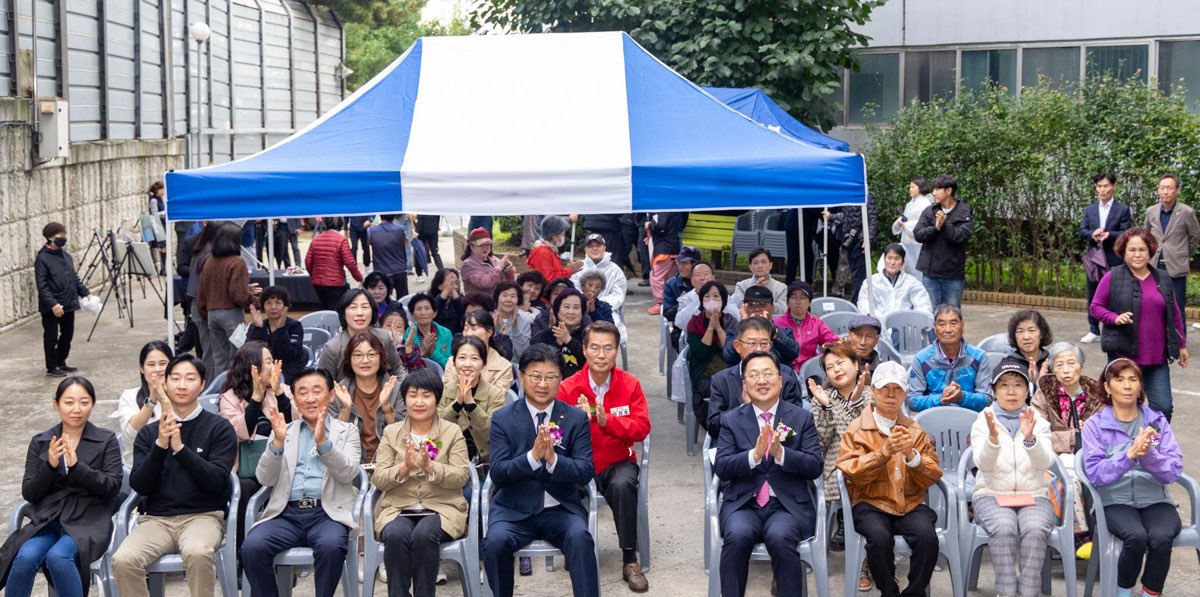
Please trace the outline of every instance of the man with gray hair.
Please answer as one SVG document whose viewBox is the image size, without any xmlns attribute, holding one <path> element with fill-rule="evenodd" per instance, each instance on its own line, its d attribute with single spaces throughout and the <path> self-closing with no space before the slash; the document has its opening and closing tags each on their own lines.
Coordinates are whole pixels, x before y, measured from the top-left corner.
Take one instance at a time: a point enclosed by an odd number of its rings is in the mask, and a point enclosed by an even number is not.
<svg viewBox="0 0 1200 597">
<path fill-rule="evenodd" d="M 1200 224 L 1193 208 L 1178 201 L 1180 179 L 1172 174 L 1165 174 L 1160 177 L 1157 188 L 1160 201 L 1146 209 L 1143 226 L 1149 229 L 1154 238 L 1159 242 L 1159 251 L 1152 259 L 1151 263 L 1166 271 L 1171 278 L 1176 302 L 1181 319 L 1185 318 L 1187 276 L 1190 270 L 1190 258 L 1200 244 Z M 1188 328 L 1185 321 L 1184 332 Z"/>
<path fill-rule="evenodd" d="M 935 342 L 917 353 L 909 370 L 908 399 L 909 407 L 912 412 L 919 412 L 933 407 L 954 405 L 980 412 L 992 402 L 991 380 L 992 366 L 985 351 L 967 343 L 963 337 L 964 327 L 961 309 L 955 305 L 946 303 L 938 306 L 934 315 Z"/>
</svg>

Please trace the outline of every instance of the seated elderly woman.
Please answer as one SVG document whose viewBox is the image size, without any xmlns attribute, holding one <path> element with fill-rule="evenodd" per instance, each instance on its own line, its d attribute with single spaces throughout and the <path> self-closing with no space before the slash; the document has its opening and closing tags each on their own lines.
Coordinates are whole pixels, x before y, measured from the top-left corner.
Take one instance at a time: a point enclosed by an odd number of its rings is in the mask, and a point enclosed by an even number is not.
<svg viewBox="0 0 1200 597">
<path fill-rule="evenodd" d="M 485 343 L 477 337 L 464 335 L 456 338 L 452 351 L 452 361 L 455 375 L 444 380 L 444 388 L 438 407 L 439 417 L 457 423 L 466 436 L 470 456 L 483 465 L 489 460 L 488 444 L 492 413 L 504 406 L 508 386 L 498 386 L 485 380 L 486 368 L 483 354 L 496 352 L 489 350 Z M 485 468 L 480 476 L 486 476 Z"/>
<path fill-rule="evenodd" d="M 113 527 L 112 516 L 118 506 L 122 477 L 122 464 L 119 443 L 114 433 L 94 425 L 89 419 L 96 402 L 95 387 L 85 378 L 74 376 L 62 379 L 55 391 L 52 406 L 59 421 L 49 429 L 34 435 L 28 445 L 20 494 L 30 502 L 29 521 L 9 536 L 0 551 L 0 584 L 7 596 L 28 597 L 32 592 L 38 571 L 44 567 L 55 590 L 62 596 L 82 595 L 90 582 L 89 565 L 107 552 Z"/>
<path fill-rule="evenodd" d="M 1118 358 L 1109 363 L 1101 377 L 1102 399 L 1106 406 L 1084 424 L 1082 439 L 1083 462 L 1088 478 L 1097 489 L 1106 518 L 1109 531 L 1123 543 L 1117 567 L 1117 597 L 1129 597 L 1141 573 L 1141 588 L 1137 594 L 1157 595 L 1162 592 L 1170 567 L 1173 541 L 1181 531 L 1180 514 L 1167 488 L 1183 473 L 1183 456 L 1169 423 L 1163 414 L 1150 408 L 1147 402 L 1142 370 L 1133 360 Z"/>
<path fill-rule="evenodd" d="M 567 289 L 576 289 L 570 278 L 559 278 L 549 282 L 544 289 L 540 298 L 540 305 L 537 310 L 537 315 L 531 324 L 531 337 L 535 337 L 549 328 L 553 304 L 560 293 Z M 584 326 L 589 325 L 591 321 L 584 312 Z"/>
<path fill-rule="evenodd" d="M 409 416 L 403 422 L 387 427 L 379 444 L 377 464 L 371 481 L 383 494 L 376 507 L 375 532 L 384 545 L 384 565 L 389 581 L 389 594 L 435 595 L 440 544 L 460 538 L 466 533 L 468 506 L 463 490 L 470 478 L 467 443 L 458 424 L 437 417 L 438 402 L 443 393 L 442 383 L 435 372 L 427 369 L 414 372 L 401 383 L 399 388 Z"/>
<path fill-rule="evenodd" d="M 527 311 L 537 310 L 546 305 L 542 301 L 542 294 L 547 285 L 547 281 L 541 273 L 535 270 L 531 270 L 519 275 L 515 281 L 525 299 L 520 303 L 522 306 L 522 310 Z"/>
<path fill-rule="evenodd" d="M 396 303 L 380 316 L 379 327 L 389 333 L 405 369 L 408 373 L 426 367 L 421 355 L 420 349 L 416 346 L 415 331 L 410 329 L 409 321 L 407 313 L 403 306 Z"/>
<path fill-rule="evenodd" d="M 460 337 L 474 337 L 482 341 L 487 351 L 480 356 L 485 360 L 481 373 L 483 381 L 506 391 L 513 385 L 513 368 L 509 356 L 512 350 L 511 342 L 508 338 L 497 333 L 490 313 L 482 310 L 468 312 L 464 320 L 464 330 Z M 452 354 L 444 369 L 443 383 L 448 384 L 458 376 L 452 347 Z"/>
<path fill-rule="evenodd" d="M 841 498 L 835 473 L 841 439 L 852 422 L 860 416 L 864 408 L 872 399 L 871 390 L 867 382 L 868 374 L 859 370 L 859 359 L 849 341 L 844 340 L 827 345 L 820 356 L 822 368 L 828 381 L 824 387 L 811 378 L 806 382 L 813 400 L 814 420 L 821 451 L 824 456 L 824 494 L 827 502 L 835 502 Z M 839 513 L 838 526 L 829 542 L 838 550 L 844 547 L 844 529 Z M 861 591 L 868 591 L 872 589 L 865 562 L 860 573 L 859 587 Z"/>
<path fill-rule="evenodd" d="M 440 366 L 444 367 L 450 353 L 450 347 L 453 336 L 451 331 L 437 322 L 436 300 L 427 293 L 418 293 L 409 300 L 408 308 L 413 320 L 406 338 L 406 342 L 411 340 L 415 346 L 419 348 L 422 357 L 431 359 Z"/>
<path fill-rule="evenodd" d="M 397 374 L 403 367 L 389 333 L 384 330 L 374 327 L 378 319 L 378 311 L 374 300 L 366 290 L 360 288 L 348 290 L 343 294 L 338 304 L 337 311 L 342 330 L 324 345 L 316 366 L 329 372 L 336 378 L 339 374 L 340 368 L 350 338 L 362 332 L 368 332 L 376 335 L 385 346 L 384 369 Z"/>
<path fill-rule="evenodd" d="M 1017 311 L 1011 318 L 1008 324 L 1008 340 L 1011 350 L 1007 356 L 1016 359 L 1025 364 L 1028 370 L 1028 377 L 1035 382 L 1049 372 L 1047 347 L 1053 344 L 1053 336 L 1048 322 L 1039 311 L 1032 309 Z"/>
<path fill-rule="evenodd" d="M 816 355 L 821 346 L 838 341 L 839 337 L 817 316 L 810 312 L 811 303 L 814 293 L 812 286 L 805 281 L 795 281 L 788 285 L 787 296 L 787 312 L 774 317 L 772 321 L 778 329 L 790 329 L 799 348 L 799 354 L 790 364 L 794 370 L 799 371 L 804 363 Z"/>
<path fill-rule="evenodd" d="M 606 283 L 604 275 L 597 270 L 589 270 L 579 273 L 579 287 L 586 301 L 585 312 L 592 321 L 606 321 L 610 323 L 615 323 L 613 310 L 610 304 L 601 299 Z"/>
<path fill-rule="evenodd" d="M 995 572 L 996 591 L 999 596 L 1036 595 L 1041 591 L 1041 573 L 1047 541 L 1056 521 L 1056 514 L 1050 500 L 1046 473 L 1056 458 L 1051 443 L 1050 424 L 1036 410 L 1026 405 L 1030 383 L 1027 364 L 1007 356 L 995 369 L 992 384 L 995 401 L 980 413 L 972 427 L 971 440 L 977 472 L 973 501 L 975 519 L 988 533 L 991 556 Z"/>
</svg>

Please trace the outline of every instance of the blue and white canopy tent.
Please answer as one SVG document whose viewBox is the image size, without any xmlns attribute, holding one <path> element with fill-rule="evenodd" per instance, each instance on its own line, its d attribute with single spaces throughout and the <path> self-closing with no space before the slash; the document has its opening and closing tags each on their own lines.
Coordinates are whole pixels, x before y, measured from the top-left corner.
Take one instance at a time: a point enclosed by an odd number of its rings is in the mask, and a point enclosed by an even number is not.
<svg viewBox="0 0 1200 597">
<path fill-rule="evenodd" d="M 230 163 L 166 174 L 169 220 L 227 220 L 387 213 L 520 215 L 525 214 L 787 208 L 866 204 L 865 162 L 861 155 L 818 147 L 749 119 L 665 66 L 622 32 L 421 38 L 384 71 L 314 123 L 262 152 Z"/>
<path fill-rule="evenodd" d="M 776 128 L 786 134 L 819 147 L 844 152 L 850 151 L 848 143 L 821 133 L 810 128 L 794 118 L 761 90 L 756 88 L 730 88 L 706 87 L 704 90 L 725 104 L 761 124 Z"/>
</svg>

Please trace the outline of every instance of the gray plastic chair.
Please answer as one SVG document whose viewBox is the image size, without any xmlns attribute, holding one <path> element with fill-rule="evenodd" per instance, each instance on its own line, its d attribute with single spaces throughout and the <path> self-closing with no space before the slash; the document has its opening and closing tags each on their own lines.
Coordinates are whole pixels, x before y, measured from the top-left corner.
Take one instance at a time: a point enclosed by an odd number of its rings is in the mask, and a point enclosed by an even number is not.
<svg viewBox="0 0 1200 597">
<path fill-rule="evenodd" d="M 317 327 L 305 328 L 304 329 L 303 345 L 311 351 L 312 355 L 312 362 L 315 363 L 326 345 L 333 336 L 326 329 Z"/>
<path fill-rule="evenodd" d="M 660 375 L 665 375 L 667 371 L 667 354 L 670 343 L 670 332 L 669 325 L 665 317 L 659 317 L 659 337 L 660 343 L 658 355 L 658 370 Z"/>
<path fill-rule="evenodd" d="M 841 470 L 835 470 L 842 503 L 845 542 L 844 595 L 849 596 L 858 595 L 858 573 L 866 556 L 865 549 L 865 540 L 857 531 L 854 524 L 850 495 L 846 487 L 844 475 Z M 936 530 L 939 542 L 939 555 L 946 560 L 952 582 L 952 595 L 957 596 L 965 595 L 957 519 L 957 509 L 953 507 L 944 507 L 940 509 L 934 508 L 937 513 Z M 957 496 L 955 489 L 945 482 L 943 477 L 927 490 L 927 502 L 934 502 L 930 498 L 936 494 L 940 497 L 942 504 L 956 504 Z M 894 550 L 896 555 L 909 555 L 912 551 L 902 536 L 895 536 Z"/>
<path fill-rule="evenodd" d="M 553 558 L 562 555 L 561 551 L 544 540 L 535 540 L 515 553 L 514 557 L 546 557 L 546 571 L 554 571 Z M 591 535 L 594 543 L 597 569 L 600 570 L 599 548 L 597 539 L 597 521 L 598 495 L 595 481 L 591 480 L 587 485 L 588 531 Z M 484 484 L 481 495 L 487 497 L 481 501 L 481 516 L 485 537 L 488 526 L 488 515 L 493 487 L 489 474 Z M 483 585 L 483 595 L 488 596 L 494 595 L 484 574 L 482 581 Z M 602 594 L 598 576 L 597 595 Z"/>
<path fill-rule="evenodd" d="M 328 333 L 330 337 L 336 336 L 340 332 L 341 326 L 340 319 L 336 311 L 328 310 L 323 310 L 306 314 L 299 319 L 300 322 L 305 329 L 314 328 L 318 328 L 322 329 Z"/>
<path fill-rule="evenodd" d="M 431 369 L 436 372 L 439 378 L 443 377 L 444 373 L 444 368 L 432 359 L 428 357 L 422 357 L 422 360 L 425 364 L 426 368 Z"/>
<path fill-rule="evenodd" d="M 821 355 L 816 355 L 803 363 L 797 373 L 802 397 L 811 399 L 811 394 L 808 388 L 807 379 L 810 377 L 815 376 L 819 379 L 819 383 L 823 385 L 827 380 L 827 378 L 821 364 Z"/>
<path fill-rule="evenodd" d="M 481 489 L 478 474 L 474 466 L 469 466 L 471 498 L 469 505 L 467 533 L 463 538 L 440 545 L 440 560 L 445 561 L 453 561 L 459 566 L 463 593 L 467 597 L 479 597 L 481 593 L 481 581 L 479 555 L 480 551 L 479 543 L 480 493 Z M 383 565 L 384 545 L 376 538 L 374 530 L 375 518 L 375 509 L 384 494 L 372 485 L 365 498 L 362 516 L 365 543 L 362 586 L 364 597 L 373 597 L 377 570 Z"/>
<path fill-rule="evenodd" d="M 1003 359 L 1009 356 L 1009 353 L 1003 352 L 998 352 L 988 351 L 986 353 L 992 367 L 996 367 Z"/>
<path fill-rule="evenodd" d="M 707 501 L 707 493 L 712 482 L 713 474 L 713 449 L 711 436 L 705 434 L 702 449 L 702 466 L 706 499 Z M 712 540 L 711 523 L 709 516 L 705 516 L 704 519 L 703 539 L 704 543 L 704 570 L 706 574 L 711 573 L 710 569 L 711 547 Z"/>
<path fill-rule="evenodd" d="M 822 318 L 826 315 L 837 312 L 842 312 L 859 314 L 858 307 L 853 303 L 847 300 L 837 297 L 819 297 L 812 300 L 810 307 L 810 312 L 818 317 Z"/>
<path fill-rule="evenodd" d="M 861 316 L 857 313 L 844 311 L 836 311 L 821 316 L 821 320 L 836 334 L 841 337 L 846 337 L 849 333 L 849 328 L 851 321 Z"/>
<path fill-rule="evenodd" d="M 619 348 L 621 356 L 622 364 L 621 366 L 622 370 L 628 371 L 627 339 L 628 338 L 619 338 L 620 343 Z M 618 308 L 617 313 L 619 319 L 622 323 L 626 323 L 624 312 L 624 303 Z"/>
<path fill-rule="evenodd" d="M 236 566 L 237 561 L 235 541 L 238 522 L 236 514 L 238 502 L 240 498 L 240 484 L 235 472 L 228 476 L 232 485 L 231 497 L 226 506 L 225 529 L 223 540 L 214 553 L 214 564 L 218 583 L 224 597 L 238 597 Z M 185 570 L 181 556 L 177 553 L 160 556 L 145 569 L 149 577 L 149 594 L 154 597 L 163 597 L 165 589 L 165 575 L 169 573 L 183 573 Z M 112 549 L 114 553 L 137 525 L 137 519 L 132 514 L 144 497 L 132 491 L 119 509 L 115 526 L 116 538 Z"/>
<path fill-rule="evenodd" d="M 357 541 L 362 528 L 362 507 L 366 494 L 363 488 L 370 487 L 369 478 L 365 470 L 360 468 L 355 483 L 358 492 L 352 513 L 354 521 L 359 524 L 359 530 L 351 531 L 348 535 L 348 550 L 343 566 L 341 582 L 344 597 L 358 597 L 359 593 L 358 562 Z M 286 550 L 277 555 L 274 560 L 277 590 L 282 597 L 290 597 L 296 575 L 300 569 L 312 568 L 314 564 L 312 549 L 307 547 L 299 547 Z M 272 487 L 263 487 L 251 497 L 246 507 L 245 530 L 247 537 L 269 500 Z M 243 593 L 250 596 L 250 585 L 243 572 Z"/>
<path fill-rule="evenodd" d="M 887 315 L 882 322 L 884 332 L 882 337 L 892 339 L 894 330 L 895 342 L 891 345 L 899 354 L 905 366 L 909 366 L 918 352 L 932 343 L 931 335 L 933 330 L 934 322 L 931 314 L 920 311 L 899 311 Z"/>
<path fill-rule="evenodd" d="M 637 547 L 642 570 L 649 571 L 650 567 L 650 545 L 649 512 L 648 508 L 650 436 L 648 435 L 641 443 L 642 447 L 642 453 L 639 460 L 638 515 Z M 603 494 L 599 493 L 597 497 L 598 506 L 606 506 L 607 502 Z"/>
<path fill-rule="evenodd" d="M 1060 460 L 1056 457 L 1050 470 L 1055 477 L 1063 482 L 1065 489 L 1061 509 L 1064 514 L 1062 523 L 1052 529 L 1047 545 L 1047 552 L 1042 568 L 1042 594 L 1051 594 L 1051 550 L 1059 552 L 1063 565 L 1067 597 L 1077 597 L 1077 583 L 1074 541 L 1074 482 L 1066 472 Z M 958 468 L 957 486 L 964 489 L 960 497 L 958 507 L 958 518 L 962 531 L 961 544 L 964 548 L 962 561 L 967 568 L 967 589 L 974 592 L 978 587 L 978 579 L 982 562 L 982 548 L 989 543 L 989 536 L 984 528 L 968 517 L 968 506 L 972 501 L 972 495 L 966 491 L 966 477 L 975 466 L 972 448 L 968 447 L 963 453 Z"/>
<path fill-rule="evenodd" d="M 314 352 L 308 345 L 303 346 L 306 356 L 306 366 L 314 366 L 316 362 L 316 357 Z"/>
<path fill-rule="evenodd" d="M 518 394 L 511 389 L 506 392 L 505 406 L 509 405 L 519 400 Z"/>
<path fill-rule="evenodd" d="M 687 366 L 687 357 L 690 349 L 685 345 L 672 365 L 673 369 L 671 383 L 669 390 L 669 398 L 673 401 L 681 403 L 684 413 L 685 435 L 685 448 L 688 456 L 694 456 L 699 434 L 699 422 L 696 416 L 692 397 L 694 392 Z"/>
<path fill-rule="evenodd" d="M 971 429 L 979 414 L 975 411 L 957 406 L 939 406 L 917 413 L 913 418 L 925 433 L 930 436 L 938 456 L 940 466 L 945 474 L 943 478 L 954 484 L 956 490 L 962 487 L 957 485 L 959 477 L 957 468 L 970 444 Z"/>
<path fill-rule="evenodd" d="M 880 362 L 892 361 L 904 365 L 903 356 L 894 348 L 886 338 L 881 336 L 880 340 L 876 346 L 876 350 L 879 354 Z"/>
<path fill-rule="evenodd" d="M 116 524 L 110 537 L 109 547 L 101 557 L 89 565 L 90 581 L 94 582 L 103 597 L 112 597 L 116 595 L 116 588 L 112 570 L 111 558 L 116 546 Z M 31 514 L 32 504 L 22 499 L 16 506 L 10 516 L 8 530 L 10 535 L 18 531 Z M 122 483 L 120 493 L 129 493 L 129 481 L 130 469 L 123 467 Z M 47 587 L 48 595 L 54 597 L 58 594 L 48 582 Z M 120 443 L 120 435 L 117 439 Z"/>
<path fill-rule="evenodd" d="M 203 410 L 207 411 L 214 414 L 219 414 L 219 400 L 220 394 L 212 393 L 214 394 L 206 394 L 198 397 L 198 401 Z"/>
<path fill-rule="evenodd" d="M 211 380 L 202 393 L 202 395 L 213 394 L 219 394 L 221 390 L 220 390 L 228 373 L 227 371 L 221 371 Z"/>
<path fill-rule="evenodd" d="M 761 246 L 761 231 L 764 221 L 770 212 L 766 210 L 753 210 L 736 217 L 732 238 L 730 262 L 731 268 L 736 266 L 737 256 L 740 254 L 747 255 Z"/>
<path fill-rule="evenodd" d="M 826 526 L 826 512 L 822 480 L 819 476 L 817 480 L 810 480 L 807 485 L 816 510 L 816 527 L 814 537 L 800 541 L 797 547 L 803 561 L 813 573 L 818 597 L 829 597 L 830 593 L 827 559 Z M 708 596 L 713 597 L 720 597 L 720 556 L 723 544 L 718 517 L 722 498 L 720 489 L 721 479 L 714 475 L 706 485 L 706 500 L 705 511 L 707 538 L 709 587 Z M 751 561 L 770 561 L 770 557 L 764 544 L 754 546 L 750 557 Z M 807 593 L 806 571 L 802 569 L 794 572 L 794 579 L 801 584 L 804 593 Z M 857 594 L 857 586 L 855 592 L 846 595 Z"/>
<path fill-rule="evenodd" d="M 1102 597 L 1114 597 L 1117 589 L 1117 565 L 1123 543 L 1109 532 L 1103 503 L 1099 492 L 1086 475 L 1083 451 L 1075 454 L 1075 469 L 1076 477 L 1084 490 L 1088 492 L 1094 505 L 1095 524 L 1092 530 L 1094 546 L 1088 565 L 1086 575 L 1084 597 L 1091 597 L 1098 569 L 1100 584 L 1100 593 Z M 1181 532 L 1173 543 L 1173 548 L 1183 548 L 1194 549 L 1200 558 L 1200 487 L 1195 479 L 1186 474 L 1181 474 L 1176 483 L 1183 487 L 1188 494 L 1190 519 L 1183 524 Z"/>
<path fill-rule="evenodd" d="M 760 233 L 760 246 L 768 250 L 774 256 L 782 258 L 787 255 L 789 245 L 785 228 L 785 218 L 789 210 L 769 211 L 764 220 Z"/>
<path fill-rule="evenodd" d="M 986 352 L 1008 353 L 1013 349 L 1009 343 L 1008 333 L 997 333 L 985 338 L 977 344 L 978 348 Z"/>
</svg>

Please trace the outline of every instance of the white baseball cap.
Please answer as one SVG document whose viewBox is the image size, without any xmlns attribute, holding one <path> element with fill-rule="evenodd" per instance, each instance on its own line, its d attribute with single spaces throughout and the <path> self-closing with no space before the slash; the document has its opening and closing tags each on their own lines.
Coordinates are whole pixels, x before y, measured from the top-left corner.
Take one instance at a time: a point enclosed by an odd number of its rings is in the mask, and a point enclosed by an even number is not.
<svg viewBox="0 0 1200 597">
<path fill-rule="evenodd" d="M 887 385 L 893 383 L 898 385 L 903 389 L 907 390 L 908 371 L 901 364 L 891 361 L 880 363 L 872 373 L 872 386 L 877 389 L 881 389 Z"/>
</svg>

